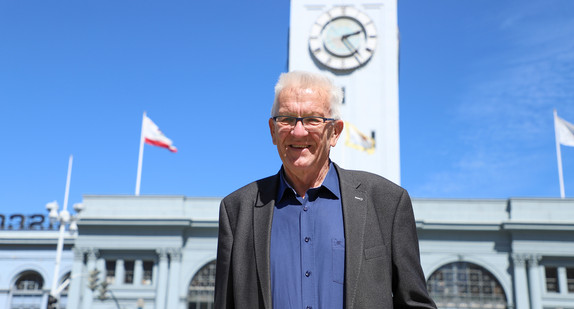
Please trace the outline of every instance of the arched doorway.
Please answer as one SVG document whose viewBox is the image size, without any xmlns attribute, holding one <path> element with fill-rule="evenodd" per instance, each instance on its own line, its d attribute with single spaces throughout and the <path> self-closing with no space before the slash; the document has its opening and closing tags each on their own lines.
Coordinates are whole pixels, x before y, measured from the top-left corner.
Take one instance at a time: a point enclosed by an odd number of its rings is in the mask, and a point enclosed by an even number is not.
<svg viewBox="0 0 574 309">
<path fill-rule="evenodd" d="M 194 276 L 189 287 L 188 294 L 188 309 L 213 309 L 214 307 L 213 301 L 215 285 L 215 275 L 216 261 L 214 260 L 201 268 Z"/>
<path fill-rule="evenodd" d="M 435 271 L 430 277 L 427 282 L 427 287 L 431 296 L 436 303 L 438 308 L 476 308 L 503 309 L 507 308 L 507 299 L 504 291 L 500 283 L 491 273 L 481 266 L 472 263 L 464 262 L 455 262 L 444 265 Z"/>
<path fill-rule="evenodd" d="M 42 289 L 44 284 L 44 280 L 40 274 L 33 271 L 26 271 L 19 275 L 11 288 L 11 302 L 10 309 L 39 309 L 42 307 L 43 293 Z"/>
</svg>

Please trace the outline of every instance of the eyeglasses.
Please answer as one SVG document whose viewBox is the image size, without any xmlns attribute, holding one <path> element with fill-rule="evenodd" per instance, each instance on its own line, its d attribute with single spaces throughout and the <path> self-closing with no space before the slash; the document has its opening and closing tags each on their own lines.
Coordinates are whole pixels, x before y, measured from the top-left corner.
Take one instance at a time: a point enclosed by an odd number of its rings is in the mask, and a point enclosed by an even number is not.
<svg viewBox="0 0 574 309">
<path fill-rule="evenodd" d="M 281 116 L 275 116 L 271 118 L 275 121 L 275 123 L 282 127 L 289 128 L 294 128 L 300 120 L 305 129 L 309 129 L 318 128 L 322 125 L 328 121 L 333 121 L 337 119 L 333 118 L 330 118 L 314 116 L 303 117 Z"/>
</svg>

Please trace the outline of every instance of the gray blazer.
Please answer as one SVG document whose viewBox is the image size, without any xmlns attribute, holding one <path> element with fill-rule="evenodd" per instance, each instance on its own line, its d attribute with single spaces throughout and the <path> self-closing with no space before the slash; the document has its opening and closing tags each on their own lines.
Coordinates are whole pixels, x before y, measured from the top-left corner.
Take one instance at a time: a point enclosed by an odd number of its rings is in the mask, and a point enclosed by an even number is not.
<svg viewBox="0 0 574 309">
<path fill-rule="evenodd" d="M 418 240 L 410 198 L 406 190 L 379 176 L 365 172 L 345 170 L 335 165 L 340 180 L 345 236 L 345 309 L 369 308 L 437 308 L 427 293 L 425 280 L 420 264 Z M 220 210 L 215 289 L 215 308 L 234 308 L 243 309 L 272 308 L 269 258 L 271 227 L 276 194 L 279 178 L 279 174 L 253 182 L 222 199 Z"/>
</svg>

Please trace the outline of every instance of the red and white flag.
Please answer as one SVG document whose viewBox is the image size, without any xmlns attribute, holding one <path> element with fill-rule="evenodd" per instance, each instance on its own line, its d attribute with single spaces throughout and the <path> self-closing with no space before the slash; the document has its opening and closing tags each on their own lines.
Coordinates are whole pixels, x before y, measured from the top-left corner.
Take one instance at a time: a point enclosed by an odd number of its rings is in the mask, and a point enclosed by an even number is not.
<svg viewBox="0 0 574 309">
<path fill-rule="evenodd" d="M 172 140 L 166 137 L 161 131 L 155 123 L 148 117 L 144 115 L 143 123 L 142 128 L 142 136 L 145 142 L 145 143 L 156 146 L 166 148 L 172 152 L 177 152 L 177 148 L 173 144 Z"/>
</svg>

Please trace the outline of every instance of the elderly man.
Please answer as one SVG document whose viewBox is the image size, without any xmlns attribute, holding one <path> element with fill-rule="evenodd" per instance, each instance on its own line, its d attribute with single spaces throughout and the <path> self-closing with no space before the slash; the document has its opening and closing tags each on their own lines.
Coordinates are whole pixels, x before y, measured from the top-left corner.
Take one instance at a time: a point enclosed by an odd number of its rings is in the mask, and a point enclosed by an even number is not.
<svg viewBox="0 0 574 309">
<path fill-rule="evenodd" d="M 297 71 L 281 75 L 275 89 L 275 98 L 269 122 L 270 133 L 283 164 L 278 174 L 252 183 L 232 193 L 221 201 L 215 295 L 215 308 L 255 309 L 260 308 L 290 309 L 377 308 L 437 308 L 428 295 L 419 258 L 418 242 L 410 198 L 405 190 L 382 177 L 369 173 L 342 169 L 329 160 L 330 148 L 335 146 L 344 126 L 338 110 L 343 94 L 326 76 L 312 73 Z"/>
</svg>

